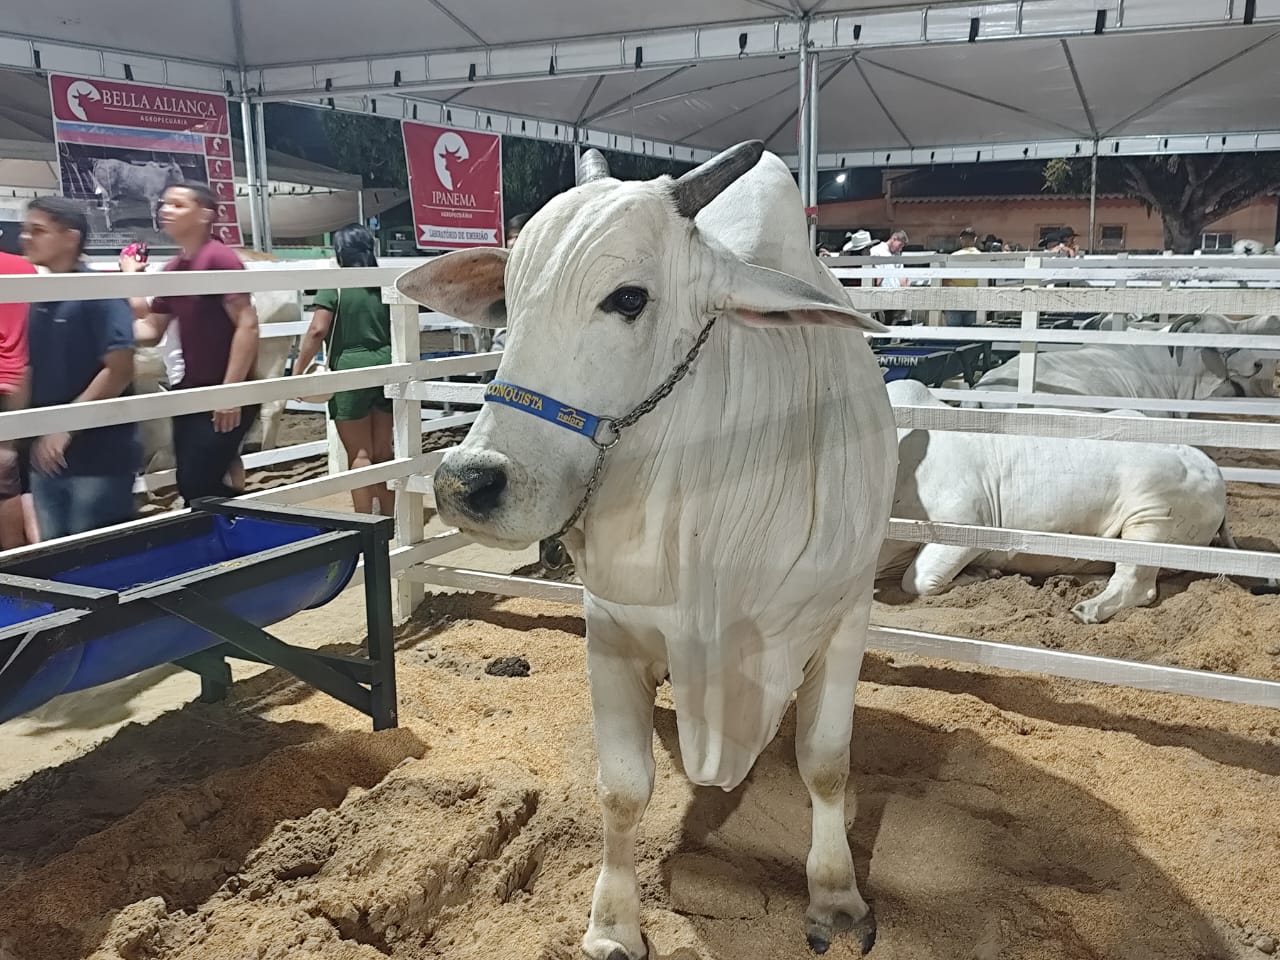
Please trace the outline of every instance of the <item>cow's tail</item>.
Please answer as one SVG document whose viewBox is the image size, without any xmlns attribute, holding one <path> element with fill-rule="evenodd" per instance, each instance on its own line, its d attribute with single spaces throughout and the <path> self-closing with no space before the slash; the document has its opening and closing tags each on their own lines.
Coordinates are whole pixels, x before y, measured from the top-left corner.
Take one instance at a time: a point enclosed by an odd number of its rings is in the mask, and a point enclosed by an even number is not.
<svg viewBox="0 0 1280 960">
<path fill-rule="evenodd" d="M 1231 531 L 1225 516 L 1215 538 L 1215 544 L 1235 551 L 1240 549 Z M 1280 581 L 1273 577 L 1266 580 L 1263 584 L 1254 586 L 1250 589 L 1253 595 L 1261 595 L 1280 594 Z"/>
</svg>

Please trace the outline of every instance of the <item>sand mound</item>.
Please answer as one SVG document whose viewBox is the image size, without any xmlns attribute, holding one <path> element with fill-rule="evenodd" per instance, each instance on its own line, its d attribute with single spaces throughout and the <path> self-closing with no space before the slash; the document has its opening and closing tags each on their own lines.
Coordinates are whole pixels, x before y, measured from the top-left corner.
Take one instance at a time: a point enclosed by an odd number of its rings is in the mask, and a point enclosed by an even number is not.
<svg viewBox="0 0 1280 960">
<path fill-rule="evenodd" d="M 229 704 L 185 707 L 146 728 L 132 728 L 86 757 L 34 776 L 0 797 L 0 844 L 8 867 L 0 884 L 0 956 L 7 960 L 295 960 L 573 958 L 585 924 L 600 851 L 592 734 L 579 611 L 534 601 L 432 596 L 399 640 L 402 730 L 373 734 L 355 713 L 272 672 L 238 684 Z M 852 785 L 858 800 L 850 834 L 863 891 L 876 902 L 881 934 L 871 958 L 1260 959 L 1251 941 L 1280 933 L 1280 823 L 1265 812 L 1280 793 L 1280 725 L 1273 711 L 871 656 L 858 694 Z M 639 864 L 647 930 L 659 960 L 809 957 L 803 936 L 809 801 L 796 771 L 790 718 L 743 787 L 731 793 L 692 788 L 681 773 L 673 712 L 663 687 L 657 713 L 657 788 L 640 833 Z M 44 804 L 80 838 L 73 844 L 24 840 L 19 824 L 39 819 Z M 131 766 L 145 772 L 146 791 L 125 791 L 110 810 L 99 796 L 126 780 Z M 516 654 L 530 662 L 530 676 L 490 676 L 487 665 Z M 828 956 L 853 957 L 853 945 L 839 941 Z M 251 708 L 266 719 L 231 722 Z"/>
</svg>

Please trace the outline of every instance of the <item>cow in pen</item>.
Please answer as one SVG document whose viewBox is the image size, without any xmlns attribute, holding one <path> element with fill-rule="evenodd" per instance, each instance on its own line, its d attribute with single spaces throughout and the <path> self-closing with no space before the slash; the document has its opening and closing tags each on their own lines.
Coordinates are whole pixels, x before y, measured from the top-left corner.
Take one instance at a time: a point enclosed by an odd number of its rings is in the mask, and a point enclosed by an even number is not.
<svg viewBox="0 0 1280 960">
<path fill-rule="evenodd" d="M 893 516 L 904 519 L 1205 547 L 1218 538 L 1224 546 L 1235 547 L 1226 522 L 1226 484 L 1218 466 L 1203 452 L 1185 445 L 911 429 L 899 431 L 899 461 Z M 1092 564 L 1066 559 L 935 543 L 885 542 L 878 565 L 882 577 L 903 570 L 901 586 L 909 595 L 936 595 L 956 584 L 967 566 L 1040 576 L 1090 571 Z M 1072 607 L 1072 614 L 1084 624 L 1103 623 L 1124 609 L 1155 602 L 1159 567 L 1118 563 L 1103 592 Z M 900 380 L 887 385 L 894 406 L 947 406 L 918 381 Z"/>
<path fill-rule="evenodd" d="M 1113 344 L 1096 344 L 1074 349 L 1040 353 L 1036 358 L 1035 391 L 1076 396 L 1198 400 L 1216 397 L 1276 397 L 1277 352 L 1242 348 Z M 1236 322 L 1219 315 L 1184 316 L 1170 324 L 1169 333 L 1280 336 L 1280 316 L 1259 316 Z M 987 372 L 974 386 L 975 391 L 1018 391 L 1018 356 Z M 1005 405 L 989 400 L 974 406 L 997 408 Z"/>
<path fill-rule="evenodd" d="M 440 517 L 487 545 L 515 549 L 555 536 L 564 539 L 584 585 L 589 676 L 598 751 L 605 848 L 583 948 L 592 960 L 638 960 L 651 954 L 640 925 L 640 894 L 634 862 L 637 830 L 654 786 L 653 717 L 656 686 L 670 678 L 685 772 L 696 783 L 731 790 L 741 784 L 796 698 L 798 768 L 812 800 L 807 937 L 820 953 L 839 932 L 852 930 L 868 950 L 874 934 L 873 912 L 858 890 L 844 822 L 854 693 L 868 631 L 876 557 L 887 526 L 896 462 L 894 423 L 882 376 L 862 332 L 885 329 L 852 307 L 839 284 L 810 249 L 802 199 L 784 162 L 753 141 L 730 149 L 680 178 L 625 183 L 612 179 L 597 151 L 584 156 L 578 187 L 554 199 L 527 223 L 514 249 L 455 252 L 409 271 L 397 283 L 402 293 L 441 312 L 487 327 L 509 326 L 509 339 L 485 405 L 464 443 L 446 457 L 433 478 Z"/>
</svg>

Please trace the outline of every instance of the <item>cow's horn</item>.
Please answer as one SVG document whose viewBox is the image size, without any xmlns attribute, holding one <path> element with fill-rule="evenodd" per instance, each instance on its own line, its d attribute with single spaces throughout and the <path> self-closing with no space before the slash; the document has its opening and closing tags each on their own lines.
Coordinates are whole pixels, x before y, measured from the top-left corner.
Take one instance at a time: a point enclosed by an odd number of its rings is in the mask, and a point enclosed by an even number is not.
<svg viewBox="0 0 1280 960">
<path fill-rule="evenodd" d="M 1193 314 L 1179 316 L 1170 326 L 1168 332 L 1172 334 L 1197 325 L 1202 321 L 1202 316 Z M 1183 348 L 1179 346 L 1169 346 L 1167 349 L 1177 365 L 1181 366 L 1183 355 Z"/>
<path fill-rule="evenodd" d="M 732 183 L 755 166 L 763 154 L 764 142 L 757 140 L 743 142 L 726 150 L 676 180 L 672 187 L 672 195 L 679 213 L 683 216 L 691 219 Z"/>
<path fill-rule="evenodd" d="M 606 179 L 610 177 L 610 173 L 607 161 L 599 150 L 592 148 L 583 153 L 578 161 L 576 173 L 576 184 L 580 186 L 596 180 Z"/>
</svg>

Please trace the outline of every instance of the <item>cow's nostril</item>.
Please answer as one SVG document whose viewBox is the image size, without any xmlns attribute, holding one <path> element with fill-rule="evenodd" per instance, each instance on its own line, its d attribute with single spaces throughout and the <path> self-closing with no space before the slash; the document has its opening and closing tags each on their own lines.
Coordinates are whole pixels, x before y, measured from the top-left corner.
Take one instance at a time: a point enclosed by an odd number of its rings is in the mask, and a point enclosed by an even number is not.
<svg viewBox="0 0 1280 960">
<path fill-rule="evenodd" d="M 485 516 L 497 508 L 507 484 L 506 472 L 498 468 L 470 468 L 463 470 L 460 477 L 465 493 L 465 500 L 468 511 L 477 516 Z"/>
</svg>

